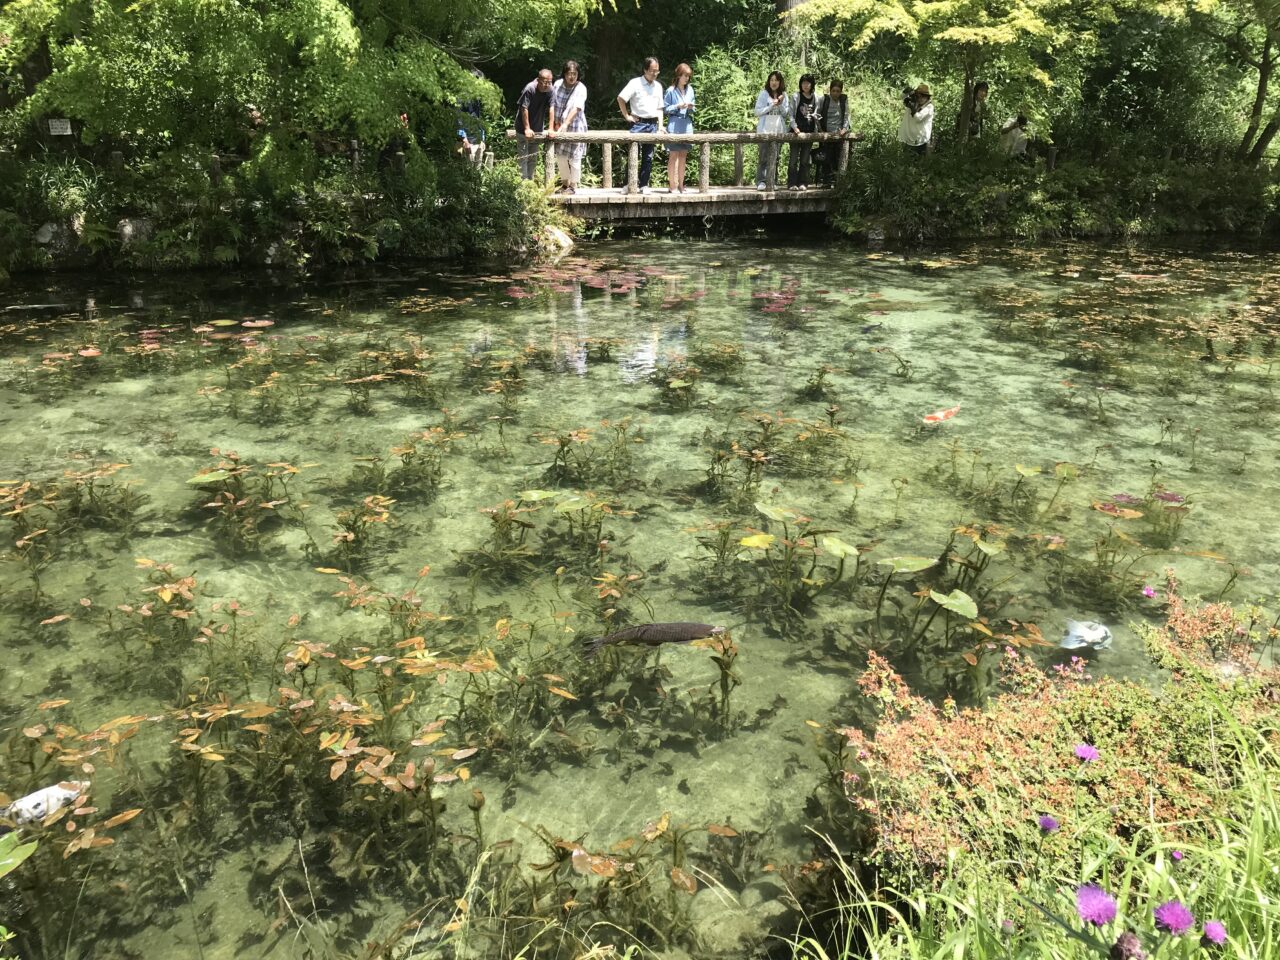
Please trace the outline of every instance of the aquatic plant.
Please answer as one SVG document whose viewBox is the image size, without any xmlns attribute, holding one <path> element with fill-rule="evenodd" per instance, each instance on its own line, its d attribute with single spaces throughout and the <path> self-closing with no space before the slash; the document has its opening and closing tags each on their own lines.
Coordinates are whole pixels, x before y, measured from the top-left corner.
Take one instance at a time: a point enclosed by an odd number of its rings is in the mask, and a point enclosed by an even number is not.
<svg viewBox="0 0 1280 960">
<path fill-rule="evenodd" d="M 764 615 L 783 620 L 808 609 L 818 597 L 844 580 L 846 560 L 851 556 L 855 558 L 855 577 L 860 565 L 861 551 L 834 536 L 834 530 L 810 528 L 813 519 L 793 509 L 758 503 L 754 507 L 767 521 L 780 527 L 781 535 L 755 531 L 737 541 L 744 550 L 737 555 L 753 574 L 756 585 L 755 603 Z M 833 557 L 837 563 L 834 570 L 819 568 L 823 555 Z"/>
<path fill-rule="evenodd" d="M 538 512 L 542 501 L 556 495 L 551 492 L 534 490 L 521 493 L 518 500 L 509 499 L 490 507 L 481 508 L 480 512 L 488 516 L 491 524 L 488 539 L 480 546 L 457 555 L 465 567 L 474 572 L 484 572 L 514 579 L 531 568 L 538 554 L 528 542 L 528 534 L 535 526 L 526 516 Z"/>
<path fill-rule="evenodd" d="M 701 372 L 720 382 L 730 382 L 742 371 L 746 364 L 743 348 L 739 343 L 728 341 L 714 340 L 692 344 L 689 351 L 689 362 Z"/>
<path fill-rule="evenodd" d="M 701 370 L 691 362 L 675 362 L 666 364 L 658 364 L 649 380 L 658 388 L 659 399 L 662 404 L 676 410 L 686 410 L 692 407 L 697 398 L 697 386 L 702 374 Z"/>
</svg>

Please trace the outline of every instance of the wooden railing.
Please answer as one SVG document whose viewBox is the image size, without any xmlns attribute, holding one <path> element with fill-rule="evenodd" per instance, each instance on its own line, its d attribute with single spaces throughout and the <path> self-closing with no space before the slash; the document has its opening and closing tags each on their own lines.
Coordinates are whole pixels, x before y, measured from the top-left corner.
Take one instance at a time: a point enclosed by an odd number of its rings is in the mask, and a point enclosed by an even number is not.
<svg viewBox="0 0 1280 960">
<path fill-rule="evenodd" d="M 746 145 L 775 142 L 781 144 L 819 144 L 837 142 L 841 144 L 838 167 L 843 173 L 848 163 L 850 144 L 863 138 L 861 133 L 762 134 L 753 132 L 706 132 L 682 134 L 660 133 L 633 133 L 617 130 L 604 130 L 575 133 L 557 132 L 552 136 L 537 133 L 532 139 L 544 143 L 545 182 L 549 186 L 554 183 L 556 169 L 554 151 L 556 144 L 571 143 L 600 144 L 602 149 L 601 179 L 603 189 L 613 189 L 613 147 L 627 145 L 625 194 L 633 194 L 639 191 L 640 145 L 649 144 L 688 143 L 699 149 L 698 192 L 706 193 L 710 188 L 711 148 L 716 145 L 732 145 L 734 150 L 734 187 L 744 187 L 744 157 Z M 777 164 L 772 164 L 767 172 L 766 187 L 772 191 L 776 186 Z M 508 139 L 516 138 L 516 130 L 507 130 Z"/>
</svg>

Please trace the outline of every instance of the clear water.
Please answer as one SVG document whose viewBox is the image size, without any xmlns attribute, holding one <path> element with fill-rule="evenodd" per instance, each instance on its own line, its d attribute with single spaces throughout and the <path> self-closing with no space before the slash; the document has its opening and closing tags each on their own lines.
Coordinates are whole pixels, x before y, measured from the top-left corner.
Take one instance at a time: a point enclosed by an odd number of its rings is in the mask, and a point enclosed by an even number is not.
<svg viewBox="0 0 1280 960">
<path fill-rule="evenodd" d="M 1277 576 L 1275 337 L 1280 330 L 1280 271 L 1271 252 L 1098 247 L 972 248 L 926 257 L 823 245 L 641 241 L 586 247 L 560 263 L 477 277 L 429 272 L 290 285 L 269 278 L 75 282 L 6 290 L 0 380 L 0 481 L 4 481 L 0 790 L 13 799 L 66 777 L 92 779 L 92 812 L 54 823 L 0 902 L 31 956 L 161 957 L 393 955 L 512 956 L 540 930 L 543 956 L 578 956 L 590 939 L 627 944 L 614 922 L 666 955 L 751 955 L 771 928 L 788 929 L 783 877 L 800 888 L 824 812 L 822 751 L 833 727 L 865 719 L 854 683 L 870 649 L 882 650 L 933 696 L 980 697 L 1001 644 L 922 594 L 964 588 L 990 632 L 1026 639 L 1034 622 L 1049 643 L 1026 650 L 1048 664 L 1070 655 L 1055 646 L 1068 618 L 1107 623 L 1114 643 L 1092 656 L 1094 672 L 1151 678 L 1133 622 L 1159 618 L 1164 571 L 1171 568 L 1189 593 L 1242 601 L 1272 597 Z M 713 640 L 653 649 L 618 645 L 587 661 L 579 642 L 629 624 L 690 620 L 725 626 L 738 652 L 726 712 Z M 357 781 L 358 754 L 340 771 L 329 734 L 346 730 L 396 755 L 378 777 L 415 770 L 410 791 Z M 102 831 L 114 845 L 60 856 L 84 827 L 140 806 L 138 818 Z M 525 529 L 521 549 L 496 549 L 490 509 L 508 500 Z M 800 532 L 793 607 L 779 591 L 784 540 Z M 886 559 L 906 555 L 940 561 L 885 583 Z M 855 577 L 852 554 L 837 581 L 839 543 L 866 551 Z M 711 557 L 716 523 L 726 532 L 720 565 Z M 440 806 L 434 841 L 423 809 Z"/>
</svg>

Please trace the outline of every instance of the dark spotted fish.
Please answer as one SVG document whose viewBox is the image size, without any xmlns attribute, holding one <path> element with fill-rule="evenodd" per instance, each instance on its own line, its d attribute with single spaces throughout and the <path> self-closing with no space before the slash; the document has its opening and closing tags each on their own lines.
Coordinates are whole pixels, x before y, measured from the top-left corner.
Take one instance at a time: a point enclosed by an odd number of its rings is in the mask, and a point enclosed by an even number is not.
<svg viewBox="0 0 1280 960">
<path fill-rule="evenodd" d="M 685 643 L 721 634 L 725 631 L 725 627 L 693 622 L 668 622 L 637 625 L 606 635 L 583 640 L 583 653 L 586 658 L 591 659 L 605 646 L 617 644 L 656 646 L 666 643 Z"/>
</svg>

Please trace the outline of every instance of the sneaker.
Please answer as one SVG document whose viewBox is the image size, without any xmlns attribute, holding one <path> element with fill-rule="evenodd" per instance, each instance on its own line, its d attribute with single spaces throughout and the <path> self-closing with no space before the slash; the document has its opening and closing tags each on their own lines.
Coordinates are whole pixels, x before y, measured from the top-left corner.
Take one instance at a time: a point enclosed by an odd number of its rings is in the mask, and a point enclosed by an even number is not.
<svg viewBox="0 0 1280 960">
<path fill-rule="evenodd" d="M 640 187 L 639 192 L 642 195 L 648 195 L 652 192 L 649 186 Z"/>
<path fill-rule="evenodd" d="M 808 189 L 808 185 L 804 184 L 802 184 L 797 188 L 801 191 L 807 191 Z"/>
<path fill-rule="evenodd" d="M 766 186 L 765 182 L 758 182 L 756 186 L 756 191 L 766 191 Z"/>
</svg>

